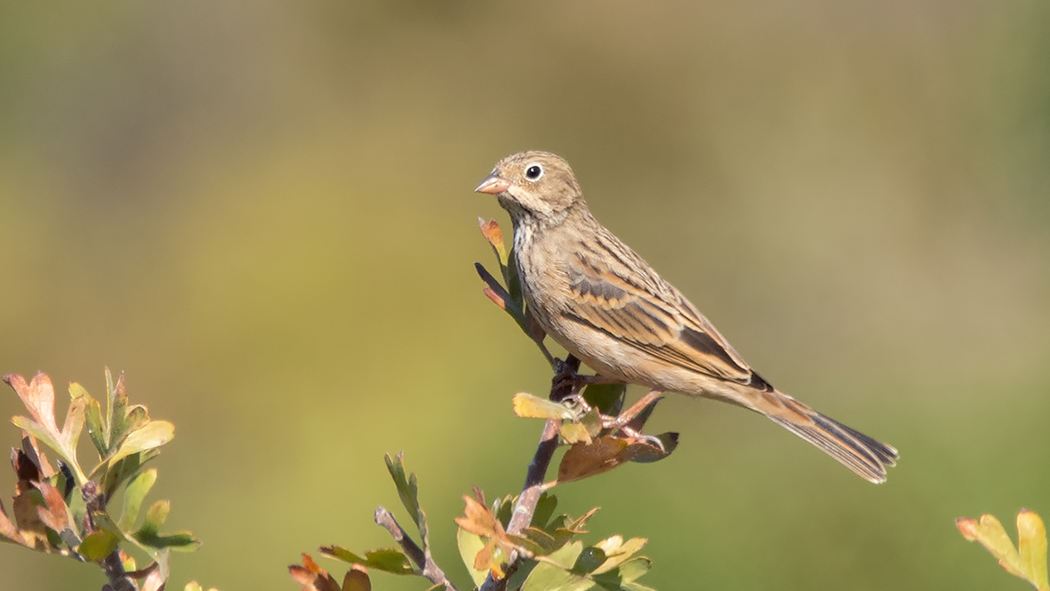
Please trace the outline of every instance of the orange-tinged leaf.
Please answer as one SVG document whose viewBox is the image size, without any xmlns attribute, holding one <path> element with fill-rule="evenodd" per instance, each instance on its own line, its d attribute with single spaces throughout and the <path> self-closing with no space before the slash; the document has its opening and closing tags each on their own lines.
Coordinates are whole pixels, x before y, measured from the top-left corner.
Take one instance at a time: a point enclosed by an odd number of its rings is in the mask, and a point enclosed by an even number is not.
<svg viewBox="0 0 1050 591">
<path fill-rule="evenodd" d="M 502 309 L 506 311 L 506 303 L 503 297 L 495 292 L 491 287 L 484 287 L 483 290 L 483 294 L 494 303 Z"/>
<path fill-rule="evenodd" d="M 485 220 L 479 217 L 479 226 L 483 235 L 493 248 L 497 255 L 501 264 L 505 266 L 507 262 L 507 255 L 501 229 L 496 220 Z"/>
<path fill-rule="evenodd" d="M 470 496 L 463 496 L 466 503 L 464 516 L 455 518 L 455 522 L 464 530 L 479 536 L 488 537 L 505 535 L 502 525 L 492 514 L 489 509 Z"/>
<path fill-rule="evenodd" d="M 1017 516 L 1018 542 L 1018 550 L 1021 566 L 1027 580 L 1039 590 L 1044 590 L 1050 588 L 1047 572 L 1047 542 L 1045 525 L 1039 515 L 1026 509 L 1022 509 Z"/>
<path fill-rule="evenodd" d="M 289 572 L 294 581 L 304 586 L 303 587 L 304 591 L 341 591 L 340 587 L 332 577 L 323 569 L 316 564 L 308 554 L 303 553 L 303 566 L 295 565 L 289 566 Z"/>
</svg>

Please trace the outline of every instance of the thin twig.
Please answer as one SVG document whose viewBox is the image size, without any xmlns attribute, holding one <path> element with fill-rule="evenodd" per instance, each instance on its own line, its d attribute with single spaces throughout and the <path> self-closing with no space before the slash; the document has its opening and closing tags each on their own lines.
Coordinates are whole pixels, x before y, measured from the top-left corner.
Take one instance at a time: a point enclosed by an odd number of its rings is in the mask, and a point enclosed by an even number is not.
<svg viewBox="0 0 1050 591">
<path fill-rule="evenodd" d="M 120 555 L 121 551 L 118 546 L 100 562 L 108 581 L 102 588 L 103 591 L 138 591 L 138 586 L 126 572 Z M 95 531 L 95 526 L 92 516 L 98 513 L 104 512 L 105 501 L 100 493 L 98 484 L 93 481 L 86 481 L 82 488 L 82 494 L 86 507 L 85 518 L 88 531 Z"/>
<path fill-rule="evenodd" d="M 559 443 L 560 420 L 551 419 L 546 422 L 537 448 L 533 458 L 529 465 L 523 489 L 516 502 L 506 530 L 508 534 L 518 535 L 530 525 L 538 502 L 545 489 L 544 483 L 548 469 Z M 581 362 L 572 355 L 560 366 L 552 382 L 550 397 L 557 400 L 572 392 L 571 380 L 564 380 L 565 374 L 575 374 L 579 369 Z M 516 571 L 519 560 L 516 556 L 508 566 L 505 577 L 496 580 L 490 573 L 479 591 L 504 591 L 511 574 Z"/>
<path fill-rule="evenodd" d="M 422 575 L 436 585 L 444 585 L 447 591 L 457 591 L 456 587 L 451 583 L 440 567 L 433 561 L 432 557 L 423 551 L 407 534 L 397 522 L 393 515 L 386 509 L 381 506 L 376 509 L 374 517 L 376 523 L 385 528 L 422 572 Z"/>
</svg>

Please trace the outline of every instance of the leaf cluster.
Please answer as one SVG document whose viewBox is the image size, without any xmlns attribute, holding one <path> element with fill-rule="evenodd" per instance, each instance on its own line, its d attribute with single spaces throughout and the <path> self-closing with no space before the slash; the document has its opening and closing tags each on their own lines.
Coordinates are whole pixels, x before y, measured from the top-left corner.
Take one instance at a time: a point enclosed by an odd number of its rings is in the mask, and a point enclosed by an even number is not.
<svg viewBox="0 0 1050 591">
<path fill-rule="evenodd" d="M 606 590 L 645 591 L 651 589 L 636 582 L 652 566 L 649 558 L 637 554 L 648 541 L 642 538 L 624 539 L 616 534 L 588 547 L 578 538 L 588 532 L 583 528 L 598 508 L 574 518 L 566 514 L 556 514 L 557 498 L 547 492 L 540 498 L 530 526 L 517 536 L 506 532 L 516 499 L 506 496 L 487 507 L 482 491 L 475 489 L 474 496 L 465 496 L 466 506 L 463 516 L 456 518 L 458 545 L 462 559 L 474 585 L 481 586 L 490 573 L 500 578 L 509 577 L 505 588 L 521 591 L 583 591 L 592 587 Z M 368 569 L 394 574 L 424 577 L 432 583 L 431 589 L 455 589 L 433 562 L 425 515 L 418 501 L 418 486 L 415 474 L 406 474 L 401 454 L 393 458 L 387 455 L 386 462 L 402 504 L 416 526 L 422 545 L 417 545 L 403 530 L 397 529 L 394 537 L 402 547 L 377 549 L 357 554 L 341 546 L 326 546 L 319 549 L 322 555 L 349 563 L 351 567 L 344 576 L 341 584 L 307 554 L 303 554 L 303 563 L 288 567 L 292 577 L 306 591 L 364 591 L 372 589 Z M 513 573 L 507 569 L 513 563 Z"/>
<path fill-rule="evenodd" d="M 145 498 L 157 480 L 157 471 L 146 466 L 175 435 L 171 422 L 151 419 L 145 406 L 129 404 L 122 373 L 115 381 L 107 368 L 104 404 L 90 395 L 84 387 L 74 381 L 69 387 L 70 403 L 61 429 L 56 421 L 54 388 L 49 377 L 40 371 L 28 383 L 22 375 L 10 374 L 3 376 L 25 405 L 29 416 L 14 416 L 11 421 L 22 430 L 21 446 L 12 450 L 12 466 L 17 477 L 10 515 L 0 501 L 0 539 L 38 551 L 64 555 L 80 561 L 100 563 L 107 569 L 120 568 L 131 578 L 142 580 L 142 589 L 161 589 L 168 577 L 169 550 L 192 551 L 201 543 L 189 532 L 160 533 L 171 508 L 168 500 L 156 500 L 139 520 Z M 78 457 L 78 443 L 85 428 L 97 459 L 86 469 Z M 119 548 L 123 542 L 143 550 L 152 560 L 148 567 L 137 571 L 135 559 Z M 119 507 L 114 507 L 116 496 L 123 497 Z M 47 455 L 54 454 L 54 464 Z"/>
</svg>

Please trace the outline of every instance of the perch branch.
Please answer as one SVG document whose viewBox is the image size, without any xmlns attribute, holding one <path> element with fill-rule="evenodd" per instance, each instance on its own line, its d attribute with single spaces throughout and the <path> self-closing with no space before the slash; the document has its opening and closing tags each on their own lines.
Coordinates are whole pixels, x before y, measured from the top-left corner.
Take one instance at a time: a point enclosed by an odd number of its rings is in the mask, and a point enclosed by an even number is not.
<svg viewBox="0 0 1050 591">
<path fill-rule="evenodd" d="M 528 468 L 523 489 L 516 502 L 506 532 L 512 535 L 520 535 L 523 530 L 530 525 L 539 500 L 545 489 L 544 484 L 547 471 L 559 444 L 559 436 L 560 420 L 550 419 L 545 424 L 538 447 Z M 579 369 L 581 361 L 570 355 L 561 366 L 552 381 L 550 398 L 555 400 L 563 398 L 572 391 L 571 380 L 564 380 L 565 373 L 575 374 Z M 501 579 L 496 579 L 490 574 L 479 591 L 505 591 L 508 578 L 517 568 L 519 557 L 514 557 L 508 567 L 506 576 Z"/>
</svg>

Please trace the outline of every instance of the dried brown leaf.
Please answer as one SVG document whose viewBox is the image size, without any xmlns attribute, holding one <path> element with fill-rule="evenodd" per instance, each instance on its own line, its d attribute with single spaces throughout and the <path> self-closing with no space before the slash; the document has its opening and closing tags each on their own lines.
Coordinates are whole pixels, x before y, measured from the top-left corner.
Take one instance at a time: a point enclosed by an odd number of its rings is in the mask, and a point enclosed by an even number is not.
<svg viewBox="0 0 1050 591">
<path fill-rule="evenodd" d="M 574 481 L 610 471 L 630 459 L 623 454 L 630 444 L 627 440 L 606 435 L 595 440 L 591 444 L 579 443 L 572 445 L 563 457 L 559 466 L 557 482 L 561 483 Z"/>
</svg>

